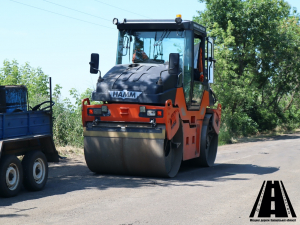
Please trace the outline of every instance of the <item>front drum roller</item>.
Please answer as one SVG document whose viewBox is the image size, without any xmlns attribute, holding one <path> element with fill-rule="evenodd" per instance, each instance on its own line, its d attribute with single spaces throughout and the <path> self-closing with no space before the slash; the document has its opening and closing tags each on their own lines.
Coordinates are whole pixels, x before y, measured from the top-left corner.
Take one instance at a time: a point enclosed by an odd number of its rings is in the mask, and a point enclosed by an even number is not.
<svg viewBox="0 0 300 225">
<path fill-rule="evenodd" d="M 91 136 L 85 135 L 84 140 L 84 152 L 87 165 L 92 172 L 103 174 L 133 175 L 148 176 L 173 177 L 177 174 L 181 164 L 183 151 L 182 146 L 182 128 L 181 125 L 172 140 L 167 140 L 164 134 L 163 138 L 137 138 L 125 137 L 122 135 L 124 137 L 115 137 L 95 136 L 97 135 Z M 165 126 L 158 124 L 156 128 L 162 129 L 164 133 Z"/>
</svg>

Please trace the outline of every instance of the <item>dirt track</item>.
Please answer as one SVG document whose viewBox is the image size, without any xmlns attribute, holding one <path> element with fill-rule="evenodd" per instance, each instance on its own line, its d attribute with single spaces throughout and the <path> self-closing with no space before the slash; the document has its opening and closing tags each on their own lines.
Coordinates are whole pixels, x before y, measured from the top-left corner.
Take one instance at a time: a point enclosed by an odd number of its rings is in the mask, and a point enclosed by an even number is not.
<svg viewBox="0 0 300 225">
<path fill-rule="evenodd" d="M 254 224 L 249 221 L 249 216 L 259 191 L 264 180 L 282 180 L 296 214 L 300 216 L 300 134 L 294 134 L 261 141 L 223 146 L 219 147 L 216 166 L 209 168 L 196 168 L 183 165 L 177 177 L 173 179 L 162 179 L 138 177 L 96 175 L 89 171 L 85 164 L 83 156 L 78 156 L 72 159 L 66 159 L 57 164 L 50 164 L 48 183 L 42 192 L 28 192 L 24 190 L 16 197 L 8 199 L 0 198 L 0 224 L 150 224 Z M 300 220 L 296 220 L 293 224 L 300 224 Z"/>
</svg>

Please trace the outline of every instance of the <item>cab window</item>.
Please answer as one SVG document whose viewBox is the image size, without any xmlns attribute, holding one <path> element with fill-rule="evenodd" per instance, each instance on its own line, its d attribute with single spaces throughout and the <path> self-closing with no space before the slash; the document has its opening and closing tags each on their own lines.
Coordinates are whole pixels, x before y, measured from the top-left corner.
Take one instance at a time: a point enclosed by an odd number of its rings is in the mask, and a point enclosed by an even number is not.
<svg viewBox="0 0 300 225">
<path fill-rule="evenodd" d="M 204 89 L 203 83 L 195 80 L 193 82 L 192 93 L 191 108 L 194 109 L 199 109 L 200 107 L 201 102 Z M 203 47 L 202 42 L 200 42 L 204 39 L 195 35 L 194 36 L 194 50 L 193 48 L 194 54 L 194 60 L 193 64 L 194 64 L 193 68 L 194 70 L 194 74 L 200 76 L 201 74 L 199 71 L 199 65 L 198 60 L 200 56 L 200 53 L 202 53 L 201 47 Z"/>
<path fill-rule="evenodd" d="M 183 85 L 184 93 L 187 107 L 188 109 L 191 103 L 191 87 L 193 71 L 192 71 L 194 67 L 191 55 L 193 54 L 192 43 L 193 40 L 192 35 L 193 35 L 192 31 L 186 31 L 185 45 L 184 52 L 185 50 L 184 59 L 184 65 L 183 72 L 184 70 L 183 77 Z"/>
</svg>

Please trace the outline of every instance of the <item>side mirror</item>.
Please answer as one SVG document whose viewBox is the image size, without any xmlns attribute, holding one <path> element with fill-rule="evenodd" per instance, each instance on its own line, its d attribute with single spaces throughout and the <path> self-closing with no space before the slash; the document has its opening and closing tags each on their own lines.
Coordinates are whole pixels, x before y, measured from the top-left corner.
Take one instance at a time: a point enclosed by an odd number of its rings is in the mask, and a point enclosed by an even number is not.
<svg viewBox="0 0 300 225">
<path fill-rule="evenodd" d="M 207 63 L 208 77 L 208 81 L 209 83 L 213 83 L 214 81 L 214 63 L 217 61 L 214 58 L 214 39 L 210 37 L 208 37 L 207 40 Z"/>
<path fill-rule="evenodd" d="M 179 73 L 179 53 L 170 53 L 169 56 L 169 64 L 168 73 L 172 75 L 178 75 Z"/>
<path fill-rule="evenodd" d="M 91 56 L 91 61 L 89 62 L 90 66 L 90 73 L 95 74 L 99 73 L 98 72 L 99 64 L 99 54 L 95 53 L 92 53 Z"/>
</svg>

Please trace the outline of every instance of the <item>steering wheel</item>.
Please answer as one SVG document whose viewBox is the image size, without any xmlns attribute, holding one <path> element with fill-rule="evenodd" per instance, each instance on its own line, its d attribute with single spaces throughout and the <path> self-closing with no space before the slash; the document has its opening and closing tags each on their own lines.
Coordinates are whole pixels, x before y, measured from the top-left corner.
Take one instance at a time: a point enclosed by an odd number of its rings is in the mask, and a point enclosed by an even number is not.
<svg viewBox="0 0 300 225">
<path fill-rule="evenodd" d="M 32 111 L 39 111 L 37 110 L 41 111 L 44 111 L 52 106 L 54 106 L 55 102 L 51 101 L 45 101 L 37 105 L 32 108 Z M 41 106 L 45 104 L 48 104 L 46 103 L 50 103 L 50 105 L 40 109 Z"/>
</svg>

